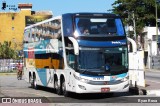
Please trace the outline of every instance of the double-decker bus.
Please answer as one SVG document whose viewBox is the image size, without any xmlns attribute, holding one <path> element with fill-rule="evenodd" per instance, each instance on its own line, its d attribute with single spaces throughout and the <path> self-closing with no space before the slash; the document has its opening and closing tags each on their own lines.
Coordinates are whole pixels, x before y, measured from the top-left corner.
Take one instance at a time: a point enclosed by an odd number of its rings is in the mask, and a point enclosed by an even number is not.
<svg viewBox="0 0 160 106">
<path fill-rule="evenodd" d="M 123 25 L 120 16 L 114 14 L 108 13 L 68 13 L 38 23 L 25 28 L 24 37 L 24 70 L 25 80 L 30 83 L 33 88 L 37 88 L 39 86 L 43 86 L 53 88 L 55 89 L 57 94 L 62 94 L 67 97 L 68 92 L 83 93 L 103 93 L 126 92 L 129 90 L 128 62 L 128 57 L 127 40 Z"/>
</svg>

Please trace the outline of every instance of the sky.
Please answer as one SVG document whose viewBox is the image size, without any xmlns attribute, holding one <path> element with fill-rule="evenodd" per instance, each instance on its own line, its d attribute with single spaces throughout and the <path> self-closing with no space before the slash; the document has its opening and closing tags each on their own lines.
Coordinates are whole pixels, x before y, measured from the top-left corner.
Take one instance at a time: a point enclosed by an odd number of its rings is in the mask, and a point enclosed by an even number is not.
<svg viewBox="0 0 160 106">
<path fill-rule="evenodd" d="M 18 3 L 32 3 L 32 11 L 48 10 L 53 12 L 53 16 L 57 16 L 63 14 L 63 13 L 67 13 L 84 12 L 109 12 L 106 10 L 112 9 L 112 5 L 115 0 L 0 0 L 0 12 L 4 12 L 4 11 L 6 12 L 10 10 L 5 9 L 7 10 L 3 10 L 1 9 L 2 5 L 2 2 L 5 1 L 6 1 L 7 6 L 8 5 L 16 5 L 14 6 L 18 7 Z"/>
</svg>

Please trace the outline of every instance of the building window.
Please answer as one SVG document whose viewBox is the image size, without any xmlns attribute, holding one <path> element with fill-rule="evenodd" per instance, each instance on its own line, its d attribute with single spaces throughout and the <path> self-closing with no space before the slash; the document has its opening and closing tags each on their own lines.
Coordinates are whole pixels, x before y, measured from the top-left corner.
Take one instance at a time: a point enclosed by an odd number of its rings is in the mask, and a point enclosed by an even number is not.
<svg viewBox="0 0 160 106">
<path fill-rule="evenodd" d="M 14 20 L 14 16 L 12 16 L 12 20 Z"/>
<path fill-rule="evenodd" d="M 14 27 L 12 27 L 12 30 L 14 30 Z"/>
</svg>

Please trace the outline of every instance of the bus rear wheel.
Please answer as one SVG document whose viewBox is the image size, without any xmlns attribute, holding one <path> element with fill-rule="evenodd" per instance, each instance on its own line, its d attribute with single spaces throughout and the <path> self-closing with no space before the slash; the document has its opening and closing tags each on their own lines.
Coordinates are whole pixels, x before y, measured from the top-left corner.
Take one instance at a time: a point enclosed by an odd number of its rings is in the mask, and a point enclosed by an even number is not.
<svg viewBox="0 0 160 106">
<path fill-rule="evenodd" d="M 38 88 L 38 86 L 36 80 L 36 76 L 33 76 L 33 88 L 37 90 Z"/>
<path fill-rule="evenodd" d="M 31 76 L 29 76 L 29 81 L 31 85 L 31 88 L 34 88 L 34 84 L 33 80 Z"/>
</svg>

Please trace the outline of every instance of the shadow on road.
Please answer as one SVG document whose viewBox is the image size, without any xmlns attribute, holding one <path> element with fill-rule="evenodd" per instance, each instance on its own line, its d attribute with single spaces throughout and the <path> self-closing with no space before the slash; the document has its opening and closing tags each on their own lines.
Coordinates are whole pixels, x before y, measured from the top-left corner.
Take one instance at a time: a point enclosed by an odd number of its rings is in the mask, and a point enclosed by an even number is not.
<svg viewBox="0 0 160 106">
<path fill-rule="evenodd" d="M 69 97 L 60 96 L 58 97 L 47 97 L 45 98 L 48 104 L 49 103 L 128 103 L 132 102 L 133 99 L 131 97 L 131 99 L 126 96 L 132 96 L 134 95 L 128 92 L 124 93 L 120 93 L 116 92 L 118 93 L 108 93 L 104 94 L 100 93 L 96 93 L 82 94 L 70 93 Z M 39 90 L 41 90 L 52 93 L 56 93 L 54 92 L 56 91 L 50 88 L 43 87 L 39 87 Z"/>
<path fill-rule="evenodd" d="M 101 99 L 110 98 L 119 97 L 132 96 L 135 95 L 129 92 L 125 92 L 121 93 L 123 92 L 119 93 L 120 92 L 112 93 L 94 93 L 80 94 L 69 92 L 69 97 L 66 98 L 69 98 L 81 100 L 88 100 Z M 40 86 L 39 85 L 38 90 L 40 90 L 56 94 L 55 90 L 53 88 L 49 88 Z"/>
</svg>

